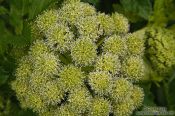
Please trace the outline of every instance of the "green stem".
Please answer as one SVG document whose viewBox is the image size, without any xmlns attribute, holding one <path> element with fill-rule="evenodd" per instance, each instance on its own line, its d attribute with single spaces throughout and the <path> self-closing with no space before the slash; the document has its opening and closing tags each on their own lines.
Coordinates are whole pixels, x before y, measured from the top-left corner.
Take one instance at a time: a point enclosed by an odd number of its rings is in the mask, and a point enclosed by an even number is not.
<svg viewBox="0 0 175 116">
<path fill-rule="evenodd" d="M 69 61 L 64 54 L 59 54 L 59 58 L 61 61 L 62 62 L 67 65 L 67 64 L 71 63 Z"/>
<path fill-rule="evenodd" d="M 165 95 L 166 103 L 167 101 L 167 106 L 169 106 L 169 103 L 170 105 L 168 98 L 169 100 L 169 91 L 168 93 L 169 88 L 168 84 L 164 81 L 163 82 L 163 87 Z"/>
<path fill-rule="evenodd" d="M 169 84 L 175 79 L 175 72 L 174 72 L 168 81 L 168 85 Z"/>
<path fill-rule="evenodd" d="M 102 37 L 98 40 L 100 41 L 97 41 L 96 45 L 99 46 L 104 42 L 106 36 Z"/>
</svg>

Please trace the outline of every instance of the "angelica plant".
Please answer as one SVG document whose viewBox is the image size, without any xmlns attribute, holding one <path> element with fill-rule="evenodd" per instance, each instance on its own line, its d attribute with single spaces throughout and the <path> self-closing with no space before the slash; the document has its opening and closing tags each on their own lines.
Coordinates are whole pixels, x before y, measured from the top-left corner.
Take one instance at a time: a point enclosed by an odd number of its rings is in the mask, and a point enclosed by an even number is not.
<svg viewBox="0 0 175 116">
<path fill-rule="evenodd" d="M 107 15 L 96 11 L 94 7 L 86 3 L 80 2 L 79 0 L 65 1 L 60 9 L 53 9 L 47 10 L 38 16 L 32 27 L 33 36 L 37 39 L 31 46 L 27 56 L 23 57 L 19 63 L 16 73 L 16 79 L 12 83 L 12 87 L 16 94 L 20 103 L 23 108 L 29 108 L 36 112 L 42 116 L 85 116 L 83 115 L 92 116 L 107 116 L 112 114 L 115 116 L 128 116 L 132 114 L 135 109 L 139 108 L 142 104 L 144 96 L 143 90 L 136 84 L 143 79 L 145 70 L 142 56 L 144 51 L 144 43 L 143 38 L 138 37 L 135 33 L 128 33 L 129 29 L 128 20 L 121 14 L 115 13 L 111 15 Z"/>
</svg>

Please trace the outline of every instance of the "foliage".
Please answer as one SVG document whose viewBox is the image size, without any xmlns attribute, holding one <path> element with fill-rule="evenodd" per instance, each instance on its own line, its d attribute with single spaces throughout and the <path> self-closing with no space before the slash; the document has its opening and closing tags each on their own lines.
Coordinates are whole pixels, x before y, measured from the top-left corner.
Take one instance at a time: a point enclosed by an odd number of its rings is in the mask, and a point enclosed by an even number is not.
<svg viewBox="0 0 175 116">
<path fill-rule="evenodd" d="M 113 5 L 114 9 L 124 14 L 126 14 L 124 15 L 128 17 L 131 22 L 136 22 L 143 19 L 148 20 L 152 12 L 152 10 L 151 1 L 149 0 L 120 0 L 120 3 L 122 4 L 115 4 Z"/>
</svg>

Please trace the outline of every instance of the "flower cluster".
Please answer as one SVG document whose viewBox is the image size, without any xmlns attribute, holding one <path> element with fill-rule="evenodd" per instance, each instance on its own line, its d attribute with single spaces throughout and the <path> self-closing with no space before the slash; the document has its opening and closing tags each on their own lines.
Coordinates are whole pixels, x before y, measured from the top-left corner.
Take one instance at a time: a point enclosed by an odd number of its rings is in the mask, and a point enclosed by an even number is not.
<svg viewBox="0 0 175 116">
<path fill-rule="evenodd" d="M 147 39 L 146 44 L 147 49 L 146 52 L 148 56 L 148 58 L 151 63 L 152 68 L 160 75 L 163 76 L 164 74 L 164 76 L 171 72 L 173 68 L 174 66 L 175 68 L 175 37 L 174 32 L 171 31 L 166 29 L 160 28 L 148 28 L 146 31 L 146 35 Z"/>
<path fill-rule="evenodd" d="M 107 116 L 111 114 L 118 116 L 127 116 L 131 115 L 133 111 L 141 106 L 144 96 L 143 89 L 134 83 L 141 81 L 144 76 L 144 70 L 145 70 L 142 56 L 144 51 L 144 41 L 134 33 L 128 33 L 129 27 L 128 21 L 123 15 L 116 13 L 108 15 L 96 11 L 94 7 L 86 3 L 81 2 L 78 0 L 73 1 L 75 2 L 65 2 L 60 9 L 51 9 L 38 16 L 32 28 L 33 37 L 36 37 L 36 41 L 31 46 L 27 56 L 22 58 L 16 71 L 16 80 L 12 82 L 12 87 L 16 94 L 23 108 L 29 108 L 43 116 L 79 116 L 83 115 L 92 116 Z"/>
</svg>

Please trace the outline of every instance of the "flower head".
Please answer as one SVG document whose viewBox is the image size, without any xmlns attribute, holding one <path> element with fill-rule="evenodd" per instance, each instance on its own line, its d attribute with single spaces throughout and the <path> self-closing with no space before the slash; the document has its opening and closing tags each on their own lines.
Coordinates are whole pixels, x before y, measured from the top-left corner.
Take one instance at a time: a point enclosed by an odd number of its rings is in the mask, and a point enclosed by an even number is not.
<svg viewBox="0 0 175 116">
<path fill-rule="evenodd" d="M 100 27 L 103 31 L 105 35 L 110 35 L 114 33 L 115 31 L 115 26 L 112 24 L 114 24 L 114 20 L 113 20 L 111 16 L 110 18 L 110 16 L 103 13 L 98 13 L 97 17 L 100 22 Z"/>
<path fill-rule="evenodd" d="M 115 14 L 112 14 L 112 19 L 113 17 L 115 30 L 117 33 L 127 33 L 129 30 L 129 26 L 128 19 L 121 14 L 117 13 L 113 13 Z"/>
<path fill-rule="evenodd" d="M 36 24 L 38 28 L 40 31 L 41 32 L 45 32 L 53 25 L 55 25 L 58 19 L 58 14 L 56 10 L 50 9 L 52 10 L 47 10 L 42 13 L 42 14 L 38 16 L 36 20 Z"/>
<path fill-rule="evenodd" d="M 79 116 L 83 115 L 92 116 L 107 116 L 113 114 L 119 116 L 129 115 L 142 104 L 143 98 L 143 93 L 142 89 L 134 85 L 133 80 L 138 82 L 144 75 L 143 71 L 144 65 L 142 57 L 144 48 L 142 39 L 138 38 L 135 33 L 127 34 L 129 27 L 128 21 L 123 15 L 116 13 L 111 15 L 107 15 L 96 11 L 94 7 L 86 3 L 80 2 L 80 0 L 65 0 L 59 9 L 50 8 L 37 17 L 36 21 L 33 22 L 31 30 L 33 35 L 32 36 L 35 40 L 31 46 L 27 55 L 22 58 L 16 71 L 16 78 L 12 83 L 12 88 L 16 93 L 17 97 L 21 104 L 22 108 L 30 108 L 41 116 Z"/>
<path fill-rule="evenodd" d="M 145 71 L 145 68 L 143 63 L 143 59 L 139 57 L 134 56 L 130 56 L 130 57 L 126 59 L 123 63 L 123 65 L 122 69 L 123 73 L 126 78 L 131 80 L 134 81 L 140 81 L 138 80 L 143 79 Z"/>
<path fill-rule="evenodd" d="M 79 19 L 78 20 L 75 25 L 76 25 L 77 28 L 80 35 L 80 36 L 85 37 L 87 37 L 93 40 L 93 41 L 97 41 L 97 40 L 100 34 L 101 36 L 102 34 L 102 30 L 99 28 L 100 22 L 98 21 L 96 16 L 89 16 L 85 18 L 84 17 Z"/>
<path fill-rule="evenodd" d="M 133 84 L 132 83 L 128 81 L 123 78 L 118 78 L 120 79 L 115 80 L 113 87 L 112 94 L 111 93 L 113 100 L 115 100 L 116 103 L 120 103 L 121 102 L 125 100 L 123 99 L 129 98 L 133 89 Z"/>
<path fill-rule="evenodd" d="M 133 101 L 130 99 L 128 99 L 122 102 L 123 103 L 116 104 L 112 107 L 114 108 L 113 111 L 114 115 L 119 116 L 131 116 L 132 113 L 134 109 Z"/>
<path fill-rule="evenodd" d="M 116 55 L 113 55 L 109 53 L 105 53 L 107 54 L 103 54 L 99 57 L 98 58 L 95 66 L 96 70 L 102 71 L 106 71 L 112 74 L 117 74 L 119 71 L 121 67 L 120 61 Z"/>
<path fill-rule="evenodd" d="M 47 41 L 47 43 L 52 50 L 56 50 L 60 52 L 64 52 L 69 50 L 70 49 L 70 45 L 74 38 L 74 36 L 72 32 L 71 32 L 69 28 L 63 25 L 55 25 L 53 26 L 49 29 L 48 30 L 46 33 Z"/>
<path fill-rule="evenodd" d="M 110 102 L 105 99 L 101 98 L 97 98 L 99 97 L 95 98 L 92 102 L 92 107 L 90 112 L 90 116 L 105 116 L 109 115 L 111 109 Z"/>
<path fill-rule="evenodd" d="M 94 43 L 89 39 L 83 38 L 84 39 L 79 39 L 73 43 L 71 50 L 71 55 L 76 64 L 79 65 L 85 66 L 90 65 L 94 62 L 97 56 L 96 47 Z"/>
<path fill-rule="evenodd" d="M 89 110 L 91 104 L 91 100 L 92 100 L 91 96 L 89 92 L 86 88 L 82 87 L 83 88 L 75 89 L 76 90 L 70 93 L 70 97 L 68 99 L 71 110 L 72 110 L 78 114 L 84 113 Z"/>
<path fill-rule="evenodd" d="M 126 42 L 129 55 L 130 54 L 135 55 L 139 54 L 143 54 L 144 48 L 144 39 L 140 37 L 137 33 L 133 33 L 135 34 L 128 34 Z"/>
<path fill-rule="evenodd" d="M 126 40 L 120 36 L 114 35 L 111 36 L 105 40 L 105 42 L 103 48 L 104 52 L 108 52 L 116 55 L 121 56 L 125 55 L 126 46 L 125 42 Z"/>
<path fill-rule="evenodd" d="M 72 65 L 68 66 L 70 65 L 66 66 L 60 71 L 59 75 L 61 83 L 62 88 L 66 91 L 69 90 L 80 87 L 80 85 L 84 84 L 83 83 L 82 78 L 83 80 L 84 76 L 80 69 Z"/>
<path fill-rule="evenodd" d="M 107 72 L 101 71 L 97 71 L 95 72 L 91 72 L 88 77 L 88 80 L 90 85 L 95 92 L 96 93 L 100 95 L 105 95 L 103 94 L 107 95 L 112 89 L 111 85 L 112 83 L 112 79 L 111 75 Z"/>
<path fill-rule="evenodd" d="M 139 108 L 141 105 L 144 99 L 144 94 L 143 89 L 138 86 L 134 85 L 133 91 L 131 97 L 131 98 L 133 101 L 134 107 Z"/>
<path fill-rule="evenodd" d="M 96 12 L 95 8 L 90 5 L 86 3 L 80 2 L 78 0 L 74 0 L 76 1 L 74 2 L 65 3 L 61 9 L 59 11 L 59 13 L 58 11 L 60 21 L 65 21 L 72 25 L 74 25 L 80 17 L 92 16 L 92 15 L 96 14 Z"/>
</svg>

